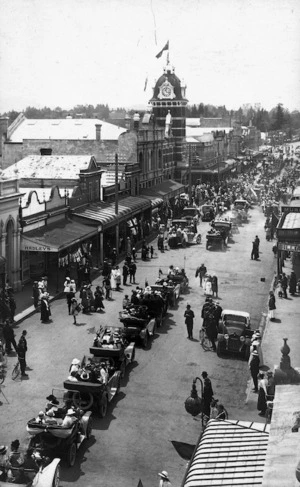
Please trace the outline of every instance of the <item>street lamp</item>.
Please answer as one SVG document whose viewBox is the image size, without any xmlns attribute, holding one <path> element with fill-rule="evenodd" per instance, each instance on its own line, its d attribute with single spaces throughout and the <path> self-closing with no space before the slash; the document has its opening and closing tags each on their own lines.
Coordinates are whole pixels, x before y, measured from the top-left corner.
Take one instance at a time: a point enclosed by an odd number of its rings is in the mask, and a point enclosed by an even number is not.
<svg viewBox="0 0 300 487">
<path fill-rule="evenodd" d="M 202 378 L 196 377 L 193 381 L 191 395 L 186 399 L 185 403 L 185 407 L 186 411 L 194 417 L 200 414 L 203 410 L 203 383 L 201 379 Z M 199 397 L 197 392 L 196 385 L 196 381 L 199 380 L 201 385 L 201 397 Z"/>
</svg>

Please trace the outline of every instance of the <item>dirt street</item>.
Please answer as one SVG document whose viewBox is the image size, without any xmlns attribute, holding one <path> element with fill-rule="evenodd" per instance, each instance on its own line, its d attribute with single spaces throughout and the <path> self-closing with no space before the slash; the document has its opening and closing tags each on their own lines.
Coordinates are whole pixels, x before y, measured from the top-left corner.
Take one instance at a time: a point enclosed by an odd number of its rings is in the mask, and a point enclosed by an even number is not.
<svg viewBox="0 0 300 487">
<path fill-rule="evenodd" d="M 170 310 L 162 328 L 157 333 L 149 350 L 136 349 L 136 358 L 122 384 L 120 395 L 110 405 L 106 419 L 93 418 L 93 437 L 80 448 L 75 468 L 62 468 L 61 487 L 71 484 L 80 487 L 134 487 L 142 480 L 144 487 L 158 485 L 158 471 L 168 470 L 173 486 L 179 486 L 183 477 L 187 461 L 180 457 L 171 442 L 196 443 L 202 424 L 186 413 L 184 403 L 191 391 L 192 380 L 205 369 L 211 378 L 215 395 L 227 408 L 230 418 L 248 420 L 245 393 L 249 376 L 247 363 L 234 357 L 218 357 L 214 352 L 204 352 L 199 343 L 198 336 L 202 320 L 200 316 L 204 295 L 195 276 L 195 268 L 204 262 L 210 274 L 217 274 L 219 282 L 219 300 L 222 307 L 247 311 L 251 314 L 252 329 L 258 328 L 266 307 L 267 296 L 274 271 L 273 243 L 266 241 L 263 227 L 265 219 L 260 209 L 256 207 L 250 211 L 250 221 L 242 226 L 225 251 L 205 249 L 205 234 L 209 227 L 208 223 L 201 223 L 198 229 L 202 235 L 202 243 L 185 249 L 171 250 L 161 254 L 154 243 L 156 253 L 152 261 L 144 262 L 138 259 L 137 281 L 143 288 L 146 278 L 150 284 L 154 282 L 160 269 L 166 274 L 169 264 L 184 268 L 190 280 L 190 293 L 181 297 L 178 308 Z M 1 406 L 1 444 L 8 444 L 16 438 L 26 441 L 26 421 L 36 415 L 46 402 L 45 398 L 55 386 L 61 388 L 72 359 L 87 354 L 95 332 L 100 325 L 119 325 L 118 315 L 125 291 L 113 293 L 113 301 L 105 303 L 105 314 L 79 315 L 77 326 L 73 325 L 64 299 L 53 302 L 52 309 L 53 323 L 41 324 L 39 314 L 34 315 L 19 326 L 18 333 L 25 328 L 28 332 L 28 380 L 12 382 L 10 375 L 16 359 L 9 357 L 9 371 L 3 390 L 11 404 Z M 183 316 L 187 302 L 191 304 L 196 316 L 194 328 L 194 341 L 187 340 Z M 250 257 L 254 235 L 260 236 L 260 261 L 251 261 Z M 128 285 L 125 290 L 130 294 L 132 287 Z"/>
</svg>

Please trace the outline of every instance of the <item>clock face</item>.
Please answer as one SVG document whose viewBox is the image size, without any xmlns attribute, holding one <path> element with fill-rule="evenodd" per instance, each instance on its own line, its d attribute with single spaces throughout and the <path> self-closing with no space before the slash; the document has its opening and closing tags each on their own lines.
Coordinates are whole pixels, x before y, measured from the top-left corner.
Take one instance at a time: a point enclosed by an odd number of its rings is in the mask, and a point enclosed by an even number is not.
<svg viewBox="0 0 300 487">
<path fill-rule="evenodd" d="M 165 86 L 162 88 L 162 92 L 163 96 L 167 98 L 170 97 L 171 93 L 171 88 L 169 86 Z"/>
</svg>

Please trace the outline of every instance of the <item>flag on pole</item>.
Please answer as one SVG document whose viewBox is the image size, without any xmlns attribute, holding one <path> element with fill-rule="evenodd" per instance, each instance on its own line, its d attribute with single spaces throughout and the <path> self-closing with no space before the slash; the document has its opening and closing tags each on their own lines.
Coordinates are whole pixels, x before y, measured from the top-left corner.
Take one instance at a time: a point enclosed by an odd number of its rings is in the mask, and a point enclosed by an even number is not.
<svg viewBox="0 0 300 487">
<path fill-rule="evenodd" d="M 144 91 L 146 91 L 148 80 L 148 75 L 145 80 Z"/>
<path fill-rule="evenodd" d="M 160 58 L 162 55 L 162 54 L 165 50 L 169 50 L 169 42 L 168 40 L 166 44 L 161 51 L 156 55 L 156 58 Z"/>
</svg>

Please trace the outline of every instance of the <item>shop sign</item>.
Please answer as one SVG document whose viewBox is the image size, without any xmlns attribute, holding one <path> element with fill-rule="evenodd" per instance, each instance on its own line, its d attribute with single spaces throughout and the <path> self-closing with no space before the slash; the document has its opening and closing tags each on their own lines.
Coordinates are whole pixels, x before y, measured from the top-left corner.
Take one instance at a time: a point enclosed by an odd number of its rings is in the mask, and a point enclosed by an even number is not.
<svg viewBox="0 0 300 487">
<path fill-rule="evenodd" d="M 57 247 L 53 247 L 45 244 L 40 244 L 40 243 L 33 240 L 32 241 L 28 239 L 22 238 L 21 241 L 20 251 L 37 252 L 58 252 L 58 248 Z"/>
<path fill-rule="evenodd" d="M 290 244 L 286 243 L 278 242 L 278 249 L 281 250 L 291 251 L 296 252 L 300 252 L 300 243 L 298 244 Z"/>
</svg>

